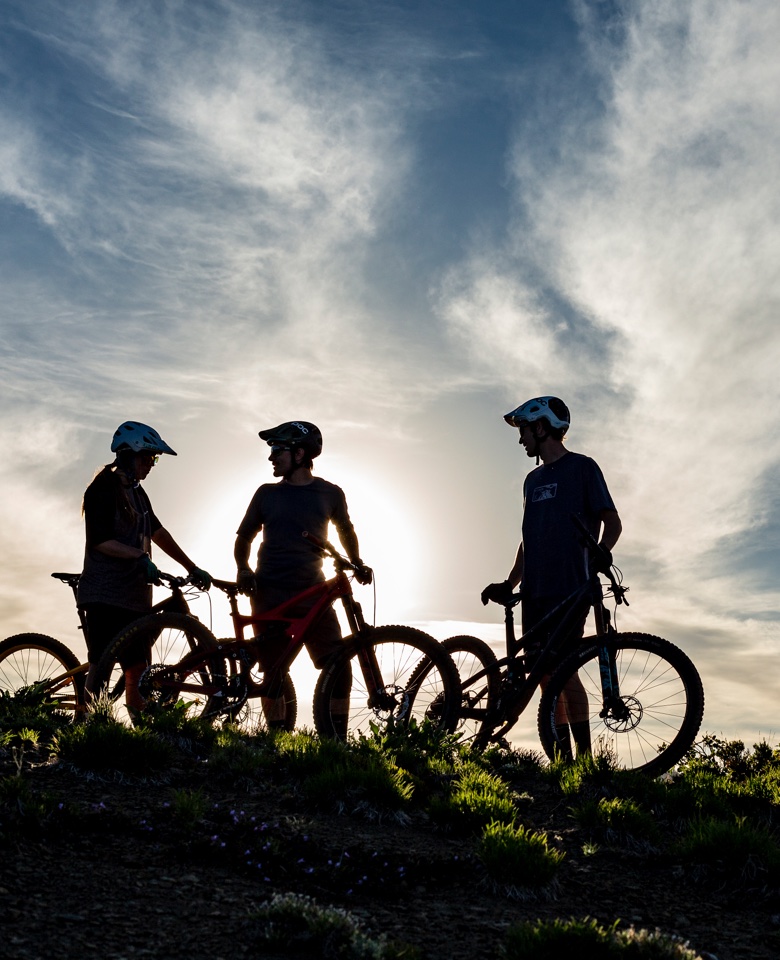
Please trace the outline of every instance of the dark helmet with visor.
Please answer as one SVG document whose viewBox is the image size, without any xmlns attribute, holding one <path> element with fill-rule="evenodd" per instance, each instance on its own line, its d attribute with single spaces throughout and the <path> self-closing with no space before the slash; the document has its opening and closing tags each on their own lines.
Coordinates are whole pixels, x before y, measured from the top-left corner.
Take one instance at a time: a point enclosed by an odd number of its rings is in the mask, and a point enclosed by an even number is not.
<svg viewBox="0 0 780 960">
<path fill-rule="evenodd" d="M 323 441 L 321 432 L 317 426 L 309 422 L 300 420 L 286 422 L 270 429 L 259 431 L 259 437 L 271 446 L 276 446 L 292 448 L 303 448 L 312 459 L 320 455 L 322 451 Z"/>
</svg>

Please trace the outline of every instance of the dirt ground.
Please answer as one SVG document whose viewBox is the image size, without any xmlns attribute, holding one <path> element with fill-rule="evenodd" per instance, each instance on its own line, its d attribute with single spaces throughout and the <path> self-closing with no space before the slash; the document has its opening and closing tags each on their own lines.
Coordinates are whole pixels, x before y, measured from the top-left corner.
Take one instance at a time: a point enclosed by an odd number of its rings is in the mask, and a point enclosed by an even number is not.
<svg viewBox="0 0 780 960">
<path fill-rule="evenodd" d="M 109 960 L 182 957 L 198 960 L 272 955 L 260 942 L 252 911 L 275 892 L 293 891 L 348 910 L 372 932 L 415 945 L 426 960 L 467 960 L 496 957 L 508 927 L 527 919 L 591 916 L 608 925 L 614 920 L 679 936 L 703 955 L 723 960 L 773 960 L 780 955 L 780 906 L 776 896 L 745 883 L 730 886 L 712 877 L 699 877 L 655 851 L 602 843 L 590 856 L 583 852 L 584 838 L 570 816 L 569 802 L 541 777 L 530 783 L 522 818 L 529 826 L 549 831 L 553 844 L 567 854 L 553 888 L 520 900 L 492 887 L 474 853 L 474 839 L 443 833 L 421 814 L 405 820 L 368 820 L 364 811 L 315 811 L 290 786 L 271 783 L 244 787 L 214 781 L 205 768 L 172 770 L 167 784 L 119 783 L 93 779 L 51 763 L 24 773 L 35 795 L 45 794 L 50 815 L 42 825 L 24 820 L 0 825 L 0 955 L 17 960 L 47 957 Z M 205 814 L 185 828 L 173 815 L 172 797 L 180 789 L 199 789 L 207 800 Z"/>
</svg>

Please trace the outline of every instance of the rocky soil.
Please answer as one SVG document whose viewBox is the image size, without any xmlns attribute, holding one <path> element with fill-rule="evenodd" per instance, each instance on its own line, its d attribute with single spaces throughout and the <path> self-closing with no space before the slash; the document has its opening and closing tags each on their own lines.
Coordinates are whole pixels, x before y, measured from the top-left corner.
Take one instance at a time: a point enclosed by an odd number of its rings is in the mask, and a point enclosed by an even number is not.
<svg viewBox="0 0 780 960">
<path fill-rule="evenodd" d="M 528 919 L 591 916 L 608 925 L 615 920 L 680 936 L 699 952 L 725 960 L 773 960 L 780 955 L 777 897 L 752 877 L 727 878 L 683 866 L 656 849 L 625 841 L 602 842 L 588 855 L 582 850 L 587 838 L 571 818 L 570 803 L 550 781 L 531 771 L 521 800 L 524 823 L 546 831 L 566 856 L 554 887 L 535 894 L 494 889 L 474 854 L 475 839 L 440 831 L 421 813 L 406 819 L 369 819 L 370 811 L 318 809 L 293 785 L 273 781 L 241 784 L 216 781 L 205 763 L 191 762 L 171 771 L 166 783 L 119 782 L 91 778 L 57 763 L 45 763 L 22 774 L 35 797 L 46 796 L 46 816 L 12 809 L 0 827 L 0 956 L 28 960 L 51 957 L 107 960 L 185 957 L 194 960 L 273 956 L 259 941 L 253 910 L 277 891 L 295 891 L 348 910 L 375 934 L 416 945 L 425 960 L 467 960 L 496 957 L 509 925 Z M 200 790 L 204 801 L 202 814 L 185 824 L 175 810 L 176 791 Z"/>
</svg>

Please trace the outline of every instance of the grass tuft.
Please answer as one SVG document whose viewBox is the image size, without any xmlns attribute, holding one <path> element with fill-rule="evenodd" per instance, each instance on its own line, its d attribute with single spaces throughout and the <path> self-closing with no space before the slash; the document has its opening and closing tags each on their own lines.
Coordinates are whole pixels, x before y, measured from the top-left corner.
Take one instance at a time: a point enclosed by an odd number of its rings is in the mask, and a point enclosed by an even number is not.
<svg viewBox="0 0 780 960">
<path fill-rule="evenodd" d="M 306 956 L 328 960 L 420 960 L 419 952 L 411 946 L 389 942 L 383 938 L 375 939 L 368 935 L 357 920 L 344 910 L 320 905 L 310 897 L 287 893 L 275 895 L 269 902 L 261 906 L 252 916 L 259 929 L 258 937 L 263 944 L 273 949 L 283 950 L 286 955 Z"/>
<path fill-rule="evenodd" d="M 765 873 L 768 882 L 777 883 L 780 879 L 780 848 L 772 831 L 762 824 L 750 822 L 743 816 L 730 821 L 725 821 L 713 818 L 706 818 L 693 822 L 685 836 L 675 845 L 676 853 L 690 863 L 718 866 L 745 879 L 751 879 L 759 872 Z"/>
<path fill-rule="evenodd" d="M 159 737 L 148 727 L 128 727 L 107 717 L 101 712 L 91 712 L 84 723 L 61 730 L 55 737 L 54 748 L 60 759 L 86 771 L 104 773 L 115 772 L 136 777 L 156 777 L 168 772 L 176 754 L 175 748 L 170 742 Z"/>
<path fill-rule="evenodd" d="M 502 960 L 558 960 L 562 957 L 571 957 L 577 960 L 614 960 L 619 957 L 628 960 L 700 960 L 700 956 L 685 943 L 656 931 L 628 929 L 618 930 L 618 920 L 606 928 L 591 918 L 545 921 L 541 920 L 525 922 L 509 929 L 501 954 Z"/>
<path fill-rule="evenodd" d="M 631 799 L 603 797 L 597 800 L 588 798 L 572 809 L 572 814 L 580 827 L 607 839 L 631 837 L 649 841 L 655 839 L 658 833 L 656 823 L 651 814 L 642 808 L 640 804 Z"/>
<path fill-rule="evenodd" d="M 431 818 L 439 825 L 460 830 L 478 832 L 490 823 L 513 824 L 517 816 L 512 790 L 504 780 L 482 768 L 479 764 L 468 759 L 459 770 L 446 795 L 431 798 L 428 809 Z"/>
<path fill-rule="evenodd" d="M 523 826 L 495 822 L 486 826 L 478 847 L 478 854 L 491 880 L 507 887 L 532 888 L 542 887 L 553 880 L 566 854 L 549 847 L 547 834 L 543 832 L 531 832 Z"/>
</svg>

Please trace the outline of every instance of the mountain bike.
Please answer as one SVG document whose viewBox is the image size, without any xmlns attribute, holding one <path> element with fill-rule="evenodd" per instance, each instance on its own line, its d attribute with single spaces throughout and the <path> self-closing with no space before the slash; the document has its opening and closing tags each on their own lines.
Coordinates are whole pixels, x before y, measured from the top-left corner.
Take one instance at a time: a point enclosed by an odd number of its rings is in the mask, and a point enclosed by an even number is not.
<svg viewBox="0 0 780 960">
<path fill-rule="evenodd" d="M 69 647 L 52 637 L 36 633 L 25 633 L 10 637 L 0 642 L 0 691 L 11 693 L 36 685 L 59 710 L 74 712 L 74 717 L 82 716 L 86 709 L 85 684 L 89 664 L 79 660 Z M 152 607 L 151 617 L 165 616 L 167 620 L 156 620 L 155 644 L 162 657 L 182 656 L 202 642 L 208 643 L 211 633 L 190 615 L 184 591 L 191 585 L 189 580 L 160 572 L 160 578 L 172 591 L 171 595 Z M 86 616 L 76 599 L 80 574 L 55 572 L 50 575 L 71 587 L 76 603 L 80 629 L 86 639 L 88 632 Z M 124 676 L 118 673 L 108 691 L 109 698 L 117 702 L 117 709 L 122 713 L 121 699 L 124 689 Z"/>
<path fill-rule="evenodd" d="M 704 691 L 696 667 L 682 650 L 667 640 L 642 633 L 616 631 L 606 601 L 612 598 L 616 607 L 627 602 L 619 571 L 578 518 L 573 516 L 591 560 L 589 578 L 526 634 L 516 639 L 513 609 L 522 601 L 518 592 L 504 603 L 506 656 L 499 660 L 487 644 L 475 637 L 454 637 L 442 642 L 461 670 L 462 694 L 456 729 L 478 749 L 502 742 L 542 685 L 543 689 L 536 720 L 543 749 L 550 759 L 566 754 L 567 719 L 589 723 L 593 751 L 609 754 L 617 767 L 657 776 L 672 768 L 693 744 L 703 719 Z M 583 639 L 575 633 L 590 608 L 594 613 L 597 634 Z M 552 624 L 557 624 L 537 657 L 528 655 Z M 419 665 L 415 683 L 425 674 L 426 664 Z M 607 579 L 606 591 L 598 575 Z"/>
<path fill-rule="evenodd" d="M 76 655 L 65 644 L 47 635 L 36 633 L 22 633 L 7 638 L 0 642 L 0 692 L 11 694 L 29 687 L 38 686 L 48 699 L 59 710 L 76 714 L 84 710 L 84 686 L 88 664 L 81 663 Z M 52 573 L 54 577 L 71 587 L 75 599 L 80 574 Z M 85 630 L 86 626 L 83 611 L 79 610 L 80 629 Z"/>
<path fill-rule="evenodd" d="M 218 640 L 202 623 L 187 615 L 162 613 L 135 622 L 112 642 L 97 667 L 97 683 L 112 690 L 119 681 L 130 650 L 144 644 L 152 651 L 138 688 L 149 709 L 167 709 L 184 698 L 192 715 L 250 726 L 264 717 L 269 726 L 292 730 L 296 720 L 297 700 L 289 670 L 310 632 L 325 611 L 337 601 L 341 601 L 351 633 L 323 668 L 315 688 L 313 712 L 315 726 L 320 735 L 343 739 L 395 724 L 428 721 L 445 730 L 454 729 L 460 697 L 459 676 L 452 660 L 442 646 L 424 632 L 405 626 L 371 626 L 365 622 L 360 605 L 353 595 L 351 577 L 358 567 L 328 544 L 304 532 L 311 546 L 334 562 L 335 576 L 311 587 L 273 609 L 259 615 L 243 614 L 238 609 L 239 589 L 237 583 L 215 579 L 212 585 L 227 595 L 235 637 Z M 171 649 L 157 640 L 161 629 L 178 633 L 183 642 Z M 424 676 L 413 677 L 422 661 L 427 667 Z"/>
</svg>

